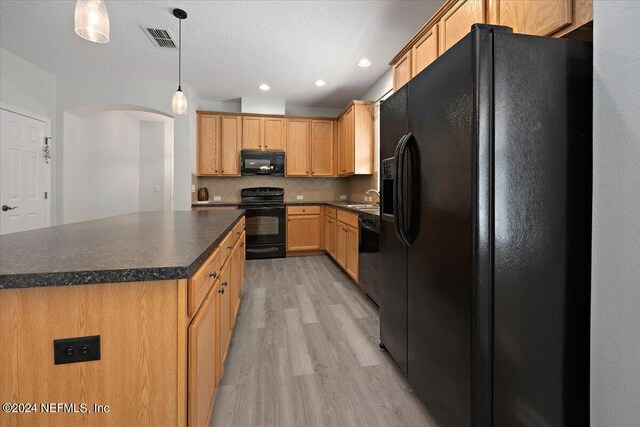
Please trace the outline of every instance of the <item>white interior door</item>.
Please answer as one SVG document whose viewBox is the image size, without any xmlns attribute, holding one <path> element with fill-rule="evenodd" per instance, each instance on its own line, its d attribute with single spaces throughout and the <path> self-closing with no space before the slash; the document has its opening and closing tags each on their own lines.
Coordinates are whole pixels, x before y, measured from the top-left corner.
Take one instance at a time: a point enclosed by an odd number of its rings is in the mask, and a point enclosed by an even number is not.
<svg viewBox="0 0 640 427">
<path fill-rule="evenodd" d="M 47 128 L 47 123 L 13 112 L 1 109 L 0 126 L 0 194 L 0 234 L 4 234 L 41 228 L 49 225 L 48 202 L 44 199 L 50 180 L 50 169 L 44 158 L 43 150 Z"/>
</svg>

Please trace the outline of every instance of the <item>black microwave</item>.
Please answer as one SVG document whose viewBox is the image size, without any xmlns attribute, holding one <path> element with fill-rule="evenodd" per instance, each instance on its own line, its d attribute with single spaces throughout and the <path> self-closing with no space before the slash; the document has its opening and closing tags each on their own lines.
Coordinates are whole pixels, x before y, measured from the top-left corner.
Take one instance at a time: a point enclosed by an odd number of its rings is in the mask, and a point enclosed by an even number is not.
<svg viewBox="0 0 640 427">
<path fill-rule="evenodd" d="M 241 175 L 270 175 L 283 176 L 285 172 L 285 153 L 283 152 L 255 151 L 243 150 L 241 152 Z"/>
</svg>

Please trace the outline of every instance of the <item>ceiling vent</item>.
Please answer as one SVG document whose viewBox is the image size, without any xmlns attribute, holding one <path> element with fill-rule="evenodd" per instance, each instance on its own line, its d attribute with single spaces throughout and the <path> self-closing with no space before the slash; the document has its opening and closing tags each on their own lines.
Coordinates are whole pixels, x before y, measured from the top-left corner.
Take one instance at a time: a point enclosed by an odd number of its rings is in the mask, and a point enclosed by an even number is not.
<svg viewBox="0 0 640 427">
<path fill-rule="evenodd" d="M 174 41 L 171 34 L 168 30 L 154 28 L 146 26 L 141 26 L 147 36 L 151 39 L 155 46 L 165 48 L 177 48 L 177 45 Z"/>
</svg>

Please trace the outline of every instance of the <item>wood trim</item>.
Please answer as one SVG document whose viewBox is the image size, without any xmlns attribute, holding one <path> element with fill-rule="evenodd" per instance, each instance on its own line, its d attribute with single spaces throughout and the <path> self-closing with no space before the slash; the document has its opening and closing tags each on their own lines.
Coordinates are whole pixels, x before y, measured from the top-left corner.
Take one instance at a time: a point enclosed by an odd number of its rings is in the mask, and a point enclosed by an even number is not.
<svg viewBox="0 0 640 427">
<path fill-rule="evenodd" d="M 302 256 L 310 256 L 323 255 L 326 253 L 324 249 L 319 249 L 321 250 L 293 251 L 287 251 L 286 254 L 287 257 Z"/>
<path fill-rule="evenodd" d="M 195 112 L 199 115 L 212 115 L 229 116 L 252 117 L 275 118 L 294 119 L 317 120 L 336 120 L 336 117 L 309 116 L 291 115 L 260 114 L 252 113 L 226 112 L 212 111 L 198 110 Z"/>
</svg>

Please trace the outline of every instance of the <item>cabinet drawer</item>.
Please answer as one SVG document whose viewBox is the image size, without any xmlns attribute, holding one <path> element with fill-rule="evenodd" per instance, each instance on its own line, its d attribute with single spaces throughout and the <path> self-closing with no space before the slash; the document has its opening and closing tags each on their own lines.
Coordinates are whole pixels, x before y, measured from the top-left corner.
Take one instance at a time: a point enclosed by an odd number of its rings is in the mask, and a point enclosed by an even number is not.
<svg viewBox="0 0 640 427">
<path fill-rule="evenodd" d="M 220 250 L 216 249 L 205 262 L 191 277 L 188 281 L 188 312 L 189 316 L 193 316 L 195 314 L 214 282 L 218 277 L 220 273 L 220 269 L 221 265 L 220 260 Z"/>
<path fill-rule="evenodd" d="M 227 234 L 227 235 L 219 246 L 220 254 L 220 264 L 223 265 L 227 262 L 227 260 L 233 249 L 235 242 L 235 234 L 233 230 Z"/>
<path fill-rule="evenodd" d="M 231 233 L 233 234 L 233 238 L 234 244 L 235 244 L 242 234 L 244 230 L 244 218 L 242 218 L 242 220 L 238 222 Z"/>
<path fill-rule="evenodd" d="M 318 205 L 315 205 L 311 206 L 291 206 L 287 207 L 287 214 L 290 215 L 297 215 L 306 214 L 304 215 L 313 214 L 320 214 L 320 206 Z"/>
<path fill-rule="evenodd" d="M 336 208 L 328 207 L 326 207 L 326 215 L 331 218 L 336 218 Z"/>
<path fill-rule="evenodd" d="M 337 220 L 342 222 L 357 229 L 358 227 L 358 214 L 338 209 L 337 212 Z"/>
</svg>

